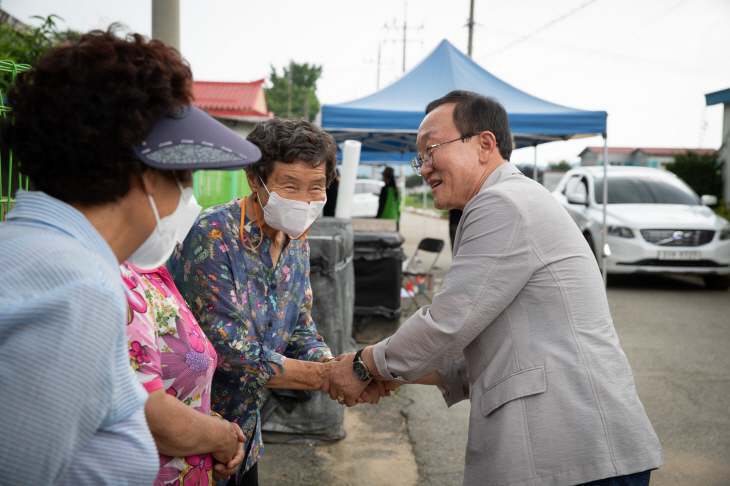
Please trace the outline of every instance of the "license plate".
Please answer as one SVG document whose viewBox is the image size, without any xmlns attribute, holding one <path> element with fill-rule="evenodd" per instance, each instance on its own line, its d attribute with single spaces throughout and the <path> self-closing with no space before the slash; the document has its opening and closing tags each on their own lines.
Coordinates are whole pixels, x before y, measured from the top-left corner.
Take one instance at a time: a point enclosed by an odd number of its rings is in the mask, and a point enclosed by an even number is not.
<svg viewBox="0 0 730 486">
<path fill-rule="evenodd" d="M 697 251 L 658 251 L 658 260 L 701 260 L 701 252 Z"/>
</svg>

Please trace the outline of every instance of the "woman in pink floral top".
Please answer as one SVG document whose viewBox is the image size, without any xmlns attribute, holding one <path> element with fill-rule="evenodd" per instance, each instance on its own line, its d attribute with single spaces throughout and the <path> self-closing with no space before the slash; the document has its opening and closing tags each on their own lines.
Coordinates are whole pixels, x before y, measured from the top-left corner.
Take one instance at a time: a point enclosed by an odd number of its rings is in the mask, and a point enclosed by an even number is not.
<svg viewBox="0 0 730 486">
<path fill-rule="evenodd" d="M 126 261 L 121 267 L 122 277 L 127 288 L 128 310 L 127 334 L 131 364 L 150 396 L 145 410 L 149 426 L 160 453 L 160 470 L 154 486 L 169 484 L 177 486 L 213 484 L 215 459 L 227 462 L 228 470 L 222 465 L 217 465 L 215 477 L 220 478 L 232 474 L 243 459 L 242 442 L 244 438 L 238 425 L 210 416 L 210 395 L 212 379 L 217 360 L 215 351 L 182 299 L 164 266 L 151 270 L 142 270 Z M 235 458 L 229 462 L 234 453 Z"/>
</svg>

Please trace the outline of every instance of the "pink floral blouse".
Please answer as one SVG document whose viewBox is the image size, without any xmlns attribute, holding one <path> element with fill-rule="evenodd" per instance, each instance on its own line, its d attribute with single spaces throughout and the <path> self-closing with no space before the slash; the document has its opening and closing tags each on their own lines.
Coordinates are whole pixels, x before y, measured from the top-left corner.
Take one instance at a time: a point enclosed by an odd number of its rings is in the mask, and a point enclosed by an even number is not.
<svg viewBox="0 0 730 486">
<path fill-rule="evenodd" d="M 126 261 L 121 267 L 122 278 L 127 288 L 128 311 L 127 334 L 131 364 L 148 393 L 163 388 L 167 392 L 202 413 L 209 414 L 211 383 L 217 360 L 215 351 L 177 290 L 164 266 L 149 271 L 139 269 Z M 211 454 L 196 455 L 184 457 L 171 457 L 160 454 L 160 471 L 155 482 L 155 486 L 170 484 L 176 486 L 213 484 L 212 472 L 213 458 Z"/>
</svg>

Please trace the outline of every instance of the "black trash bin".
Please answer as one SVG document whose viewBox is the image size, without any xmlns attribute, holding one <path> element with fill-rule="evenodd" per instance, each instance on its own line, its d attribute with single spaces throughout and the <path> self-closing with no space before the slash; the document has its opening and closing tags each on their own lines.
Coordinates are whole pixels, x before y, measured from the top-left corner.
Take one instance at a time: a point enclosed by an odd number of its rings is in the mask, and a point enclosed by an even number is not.
<svg viewBox="0 0 730 486">
<path fill-rule="evenodd" d="M 355 342 L 352 335 L 354 291 L 353 252 L 353 229 L 351 220 L 321 217 L 312 226 L 306 235 L 310 250 L 310 280 L 313 296 L 312 318 L 320 334 L 331 349 L 334 356 L 355 350 Z M 344 439 L 343 416 L 344 407 L 324 393 L 266 389 L 261 407 L 262 429 L 265 435 L 265 442 L 276 443 L 308 443 Z"/>
<path fill-rule="evenodd" d="M 401 284 L 402 263 L 406 257 L 401 247 L 404 241 L 403 236 L 397 232 L 356 232 L 354 237 L 355 303 L 354 311 L 355 315 L 361 317 L 357 325 L 358 331 L 362 331 L 372 317 L 377 315 L 392 319 L 398 318 L 401 310 L 400 292 Z"/>
</svg>

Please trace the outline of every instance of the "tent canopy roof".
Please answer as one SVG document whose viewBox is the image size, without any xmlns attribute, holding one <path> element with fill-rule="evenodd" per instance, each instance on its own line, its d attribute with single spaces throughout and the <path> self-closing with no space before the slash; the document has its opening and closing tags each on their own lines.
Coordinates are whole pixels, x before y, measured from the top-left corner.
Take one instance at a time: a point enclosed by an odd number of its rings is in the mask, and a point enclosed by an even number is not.
<svg viewBox="0 0 730 486">
<path fill-rule="evenodd" d="M 361 161 L 409 161 L 415 151 L 415 137 L 428 103 L 454 90 L 467 90 L 493 97 L 507 109 L 512 132 L 517 148 L 552 141 L 605 133 L 607 112 L 578 110 L 546 101 L 515 88 L 486 71 L 444 39 L 431 54 L 410 72 L 391 85 L 373 94 L 360 99 L 335 105 L 323 105 L 320 115 L 321 126 L 340 142 L 350 138 L 363 142 Z"/>
</svg>

